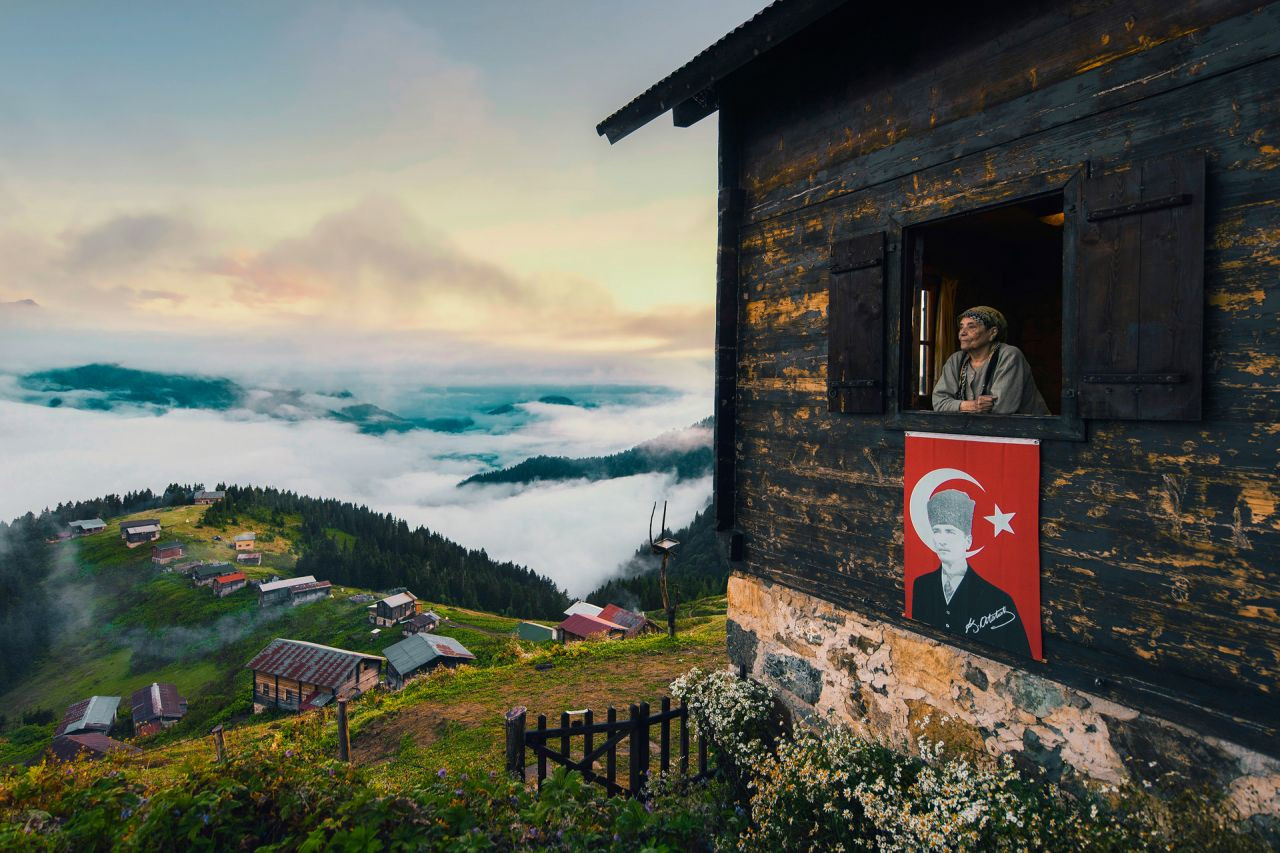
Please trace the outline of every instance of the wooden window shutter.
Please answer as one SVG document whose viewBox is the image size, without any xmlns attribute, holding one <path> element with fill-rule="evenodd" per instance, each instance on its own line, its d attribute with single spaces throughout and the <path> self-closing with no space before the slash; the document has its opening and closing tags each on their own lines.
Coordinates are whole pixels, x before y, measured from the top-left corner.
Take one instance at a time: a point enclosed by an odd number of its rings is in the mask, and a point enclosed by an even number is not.
<svg viewBox="0 0 1280 853">
<path fill-rule="evenodd" d="M 1079 175 L 1066 187 L 1070 230 L 1068 251 L 1074 251 L 1079 415 L 1089 418 L 1157 420 L 1197 420 L 1201 417 L 1205 159 L 1198 152 L 1137 162 L 1126 170 L 1090 179 Z"/>
<path fill-rule="evenodd" d="M 838 243 L 833 246 L 829 286 L 828 323 L 828 398 L 830 411 L 848 413 L 882 413 L 884 409 L 884 375 L 885 232 L 878 232 Z"/>
</svg>

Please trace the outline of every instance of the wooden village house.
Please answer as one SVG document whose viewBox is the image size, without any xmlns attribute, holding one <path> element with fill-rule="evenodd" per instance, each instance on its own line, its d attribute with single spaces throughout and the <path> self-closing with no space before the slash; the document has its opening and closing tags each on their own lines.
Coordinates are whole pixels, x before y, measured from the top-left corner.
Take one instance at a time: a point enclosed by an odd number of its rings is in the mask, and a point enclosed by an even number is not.
<svg viewBox="0 0 1280 853">
<path fill-rule="evenodd" d="M 261 584 L 258 588 L 259 594 L 259 606 L 264 607 L 280 605 L 296 606 L 331 597 L 331 582 L 326 580 L 318 581 L 311 575 L 294 578 L 290 578 Z"/>
<path fill-rule="evenodd" d="M 441 616 L 432 611 L 423 611 L 408 618 L 402 624 L 402 629 L 405 634 L 429 633 L 435 630 L 442 622 Z"/>
<path fill-rule="evenodd" d="M 429 672 L 439 667 L 455 667 L 464 663 L 473 663 L 476 658 L 462 643 L 453 638 L 427 633 L 412 634 L 382 651 L 387 659 L 386 683 L 389 688 L 397 690 L 402 688 L 407 680 L 415 675 Z"/>
<path fill-rule="evenodd" d="M 135 736 L 144 736 L 156 733 L 180 721 L 187 711 L 187 700 L 181 697 L 175 684 L 154 682 L 150 685 L 137 689 L 131 696 L 131 715 Z"/>
<path fill-rule="evenodd" d="M 120 697 L 116 696 L 94 696 L 70 705 L 53 733 L 55 738 L 67 735 L 94 733 L 108 734 L 115 728 L 117 711 L 120 703 Z"/>
<path fill-rule="evenodd" d="M 623 638 L 628 630 L 622 626 L 585 613 L 576 613 L 563 620 L 557 627 L 562 640 L 566 643 L 591 639 Z"/>
<path fill-rule="evenodd" d="M 252 551 L 256 546 L 256 533 L 252 532 L 243 532 L 233 537 L 232 544 L 235 551 Z"/>
<path fill-rule="evenodd" d="M 220 562 L 209 564 L 202 564 L 192 569 L 190 575 L 195 586 L 211 586 L 218 577 L 226 575 L 234 571 L 230 564 L 225 562 Z"/>
<path fill-rule="evenodd" d="M 165 566 L 185 556 L 185 548 L 182 542 L 172 541 L 153 546 L 152 557 L 152 562 L 157 565 Z"/>
<path fill-rule="evenodd" d="M 836 719 L 877 740 L 910 741 L 922 732 L 1041 764 L 1052 779 L 1072 775 L 1161 786 L 1213 781 L 1243 817 L 1280 813 L 1280 518 L 1276 460 L 1280 406 L 1280 4 L 1106 0 L 1090 4 L 1002 3 L 929 8 L 821 0 L 779 0 L 610 115 L 596 129 L 613 143 L 668 111 L 679 128 L 718 114 L 714 514 L 735 569 L 729 583 L 729 655 L 803 714 Z M 990 413 L 973 413 L 1000 352 L 1046 404 L 987 398 Z M 969 607 L 979 591 L 992 606 L 985 614 Z M 969 350 L 956 354 L 962 318 Z"/>
<path fill-rule="evenodd" d="M 245 587 L 249 583 L 245 573 L 237 571 L 215 577 L 210 585 L 216 597 L 225 597 Z"/>
<path fill-rule="evenodd" d="M 642 614 L 627 610 L 615 604 L 607 604 L 601 611 L 598 617 L 603 620 L 621 626 L 624 630 L 624 637 L 631 638 L 641 634 L 659 630 L 656 624 Z"/>
<path fill-rule="evenodd" d="M 263 556 L 262 552 L 251 551 L 246 552 L 241 552 L 236 555 L 236 560 L 238 565 L 252 565 L 256 566 L 261 565 Z"/>
<path fill-rule="evenodd" d="M 377 686 L 384 658 L 302 641 L 278 638 L 274 640 L 245 666 L 253 672 L 253 711 L 259 713 L 272 707 L 293 711 L 304 711 L 323 706 L 339 696 L 352 697 L 357 696 Z"/>
<path fill-rule="evenodd" d="M 212 491 L 198 491 L 194 493 L 193 498 L 194 505 L 210 505 L 218 502 L 224 499 L 226 493 L 222 490 L 214 490 Z"/>
<path fill-rule="evenodd" d="M 162 527 L 159 519 L 142 519 L 120 523 L 121 538 L 129 548 L 135 548 L 143 544 L 156 541 L 160 538 Z"/>
<path fill-rule="evenodd" d="M 410 618 L 416 614 L 417 600 L 411 592 L 403 592 L 382 599 L 373 604 L 368 606 L 368 621 L 372 624 L 383 627 L 391 626 Z"/>
<path fill-rule="evenodd" d="M 72 521 L 67 524 L 73 536 L 80 536 L 96 534 L 105 530 L 106 526 L 105 522 L 97 518 L 92 519 L 85 519 Z"/>
</svg>

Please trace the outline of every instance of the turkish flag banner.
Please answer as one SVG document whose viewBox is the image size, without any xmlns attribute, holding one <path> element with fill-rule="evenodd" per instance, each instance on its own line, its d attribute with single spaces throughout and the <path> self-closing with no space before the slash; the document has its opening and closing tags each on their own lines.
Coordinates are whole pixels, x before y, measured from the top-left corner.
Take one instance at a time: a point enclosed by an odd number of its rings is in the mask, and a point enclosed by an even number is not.
<svg viewBox="0 0 1280 853">
<path fill-rule="evenodd" d="M 1040 603 L 1039 528 L 1039 440 L 907 432 L 905 442 L 904 509 L 904 579 L 906 616 L 940 629 L 1017 654 L 1043 660 Z"/>
</svg>

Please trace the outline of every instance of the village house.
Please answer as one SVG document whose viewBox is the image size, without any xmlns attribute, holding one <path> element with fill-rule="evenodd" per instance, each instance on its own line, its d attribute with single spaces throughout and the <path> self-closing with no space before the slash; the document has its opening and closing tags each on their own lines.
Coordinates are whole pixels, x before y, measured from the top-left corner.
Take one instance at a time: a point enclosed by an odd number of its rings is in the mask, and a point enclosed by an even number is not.
<svg viewBox="0 0 1280 853">
<path fill-rule="evenodd" d="M 152 542 L 159 539 L 162 527 L 159 519 L 142 519 L 120 523 L 121 537 L 128 548 L 135 548 L 148 542 Z"/>
<path fill-rule="evenodd" d="M 210 586 L 217 577 L 225 575 L 233 571 L 231 564 L 224 562 L 208 564 L 203 564 L 192 570 L 190 574 L 195 586 Z"/>
<path fill-rule="evenodd" d="M 330 598 L 332 593 L 332 583 L 327 580 L 320 580 L 288 587 L 288 598 L 287 605 L 292 606 L 298 606 Z"/>
<path fill-rule="evenodd" d="M 109 733 L 115 726 L 117 712 L 121 699 L 117 696 L 95 696 L 73 704 L 68 708 L 54 733 L 55 738 L 65 735 L 91 733 Z"/>
<path fill-rule="evenodd" d="M 412 635 L 383 650 L 387 662 L 386 683 L 391 689 L 400 690 L 407 680 L 414 675 L 428 672 L 442 666 L 452 668 L 462 664 L 474 662 L 476 657 L 456 639 L 428 633 Z"/>
<path fill-rule="evenodd" d="M 131 697 L 131 715 L 135 736 L 144 736 L 153 734 L 173 725 L 187 713 L 187 701 L 179 695 L 176 684 L 153 682 L 152 684 L 134 691 Z"/>
<path fill-rule="evenodd" d="M 591 639 L 620 638 L 626 636 L 627 629 L 622 626 L 585 613 L 577 613 L 567 618 L 559 624 L 558 629 L 564 643 Z"/>
<path fill-rule="evenodd" d="M 402 629 L 405 634 L 428 633 L 435 630 L 442 622 L 441 616 L 432 611 L 425 611 L 414 615 L 402 622 Z"/>
<path fill-rule="evenodd" d="M 263 556 L 262 552 L 241 552 L 236 555 L 237 564 L 244 565 L 261 565 Z"/>
<path fill-rule="evenodd" d="M 120 752 L 133 755 L 141 754 L 142 750 L 135 746 L 118 741 L 104 734 L 91 732 L 90 733 L 67 735 L 56 737 L 49 747 L 50 754 L 57 760 L 66 762 L 81 759 L 98 760 L 110 754 Z"/>
<path fill-rule="evenodd" d="M 197 505 L 209 505 L 225 499 L 225 491 L 221 490 L 215 490 L 213 491 L 198 491 L 193 494 L 193 502 Z"/>
<path fill-rule="evenodd" d="M 339 696 L 350 697 L 357 696 L 377 686 L 384 658 L 302 641 L 278 638 L 274 640 L 245 666 L 253 672 L 253 712 L 258 713 L 273 707 L 296 712 L 320 707 Z"/>
<path fill-rule="evenodd" d="M 521 622 L 514 631 L 514 635 L 520 639 L 532 642 L 553 642 L 561 639 L 557 628 L 530 622 Z"/>
<path fill-rule="evenodd" d="M 233 537 L 232 543 L 233 547 L 236 551 L 252 551 L 256 546 L 256 532 L 243 532 Z"/>
<path fill-rule="evenodd" d="M 245 587 L 248 583 L 246 575 L 242 572 L 237 572 L 216 576 L 210 585 L 216 597 L 225 597 Z"/>
<path fill-rule="evenodd" d="M 279 605 L 296 606 L 331 597 L 332 583 L 326 580 L 318 581 L 312 576 L 304 576 L 263 583 L 258 586 L 259 598 L 259 606 L 264 607 Z"/>
<path fill-rule="evenodd" d="M 105 530 L 106 526 L 105 522 L 97 518 L 92 519 L 69 521 L 68 526 L 73 536 L 80 536 L 96 534 Z"/>
<path fill-rule="evenodd" d="M 176 541 L 169 542 L 153 546 L 152 562 L 157 565 L 167 565 L 184 556 L 185 556 L 185 548 L 182 542 Z"/>
<path fill-rule="evenodd" d="M 774 686 L 799 717 L 836 720 L 877 741 L 911 742 L 921 734 L 1042 766 L 1049 780 L 1082 777 L 1168 789 L 1211 782 L 1243 819 L 1280 814 L 1280 620 L 1280 517 L 1276 510 L 1280 265 L 1280 4 L 1217 0 L 1191 4 L 1120 0 L 1083 4 L 963 4 L 944 10 L 823 0 L 778 0 L 607 118 L 596 129 L 613 143 L 668 111 L 679 128 L 718 112 L 718 215 L 713 515 L 734 568 L 728 587 L 728 650 L 734 663 Z M 1014 382 L 998 395 L 983 376 Z"/>
<path fill-rule="evenodd" d="M 387 627 L 409 618 L 416 614 L 417 598 L 411 592 L 403 592 L 382 599 L 367 608 L 369 622 L 378 626 Z"/>
<path fill-rule="evenodd" d="M 614 604 L 609 604 L 603 608 L 598 616 L 601 620 L 619 625 L 624 629 L 627 639 L 641 634 L 659 630 L 658 626 L 642 614 L 633 612 Z"/>
<path fill-rule="evenodd" d="M 598 617 L 601 613 L 603 608 L 585 601 L 579 600 L 570 605 L 564 612 L 564 616 L 572 616 L 582 614 L 594 617 Z"/>
</svg>

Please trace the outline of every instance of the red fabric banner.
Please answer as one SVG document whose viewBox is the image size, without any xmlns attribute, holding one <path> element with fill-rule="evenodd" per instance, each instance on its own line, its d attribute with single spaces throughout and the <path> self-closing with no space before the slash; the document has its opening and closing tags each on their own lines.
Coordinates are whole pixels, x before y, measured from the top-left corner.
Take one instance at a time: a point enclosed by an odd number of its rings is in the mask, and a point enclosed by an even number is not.
<svg viewBox="0 0 1280 853">
<path fill-rule="evenodd" d="M 1039 528 L 1039 441 L 1032 440 L 915 433 L 906 433 L 904 497 L 904 579 L 906 616 L 947 631 L 1012 652 L 1043 660 L 1040 603 Z"/>
</svg>

